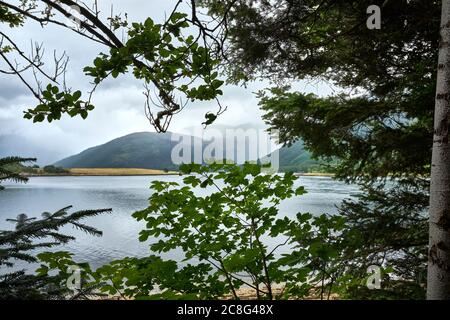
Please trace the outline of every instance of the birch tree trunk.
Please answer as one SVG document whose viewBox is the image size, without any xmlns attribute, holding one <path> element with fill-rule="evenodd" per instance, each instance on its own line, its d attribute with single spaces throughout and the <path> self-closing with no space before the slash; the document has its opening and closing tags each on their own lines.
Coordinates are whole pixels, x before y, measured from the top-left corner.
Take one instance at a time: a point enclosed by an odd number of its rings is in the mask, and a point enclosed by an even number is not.
<svg viewBox="0 0 450 320">
<path fill-rule="evenodd" d="M 450 0 L 442 0 L 442 9 L 440 35 L 439 56 L 437 78 L 437 84 L 434 121 L 434 132 L 432 156 L 430 200 L 428 265 L 427 288 L 427 299 L 450 299 L 450 147 L 449 143 L 450 105 Z"/>
</svg>

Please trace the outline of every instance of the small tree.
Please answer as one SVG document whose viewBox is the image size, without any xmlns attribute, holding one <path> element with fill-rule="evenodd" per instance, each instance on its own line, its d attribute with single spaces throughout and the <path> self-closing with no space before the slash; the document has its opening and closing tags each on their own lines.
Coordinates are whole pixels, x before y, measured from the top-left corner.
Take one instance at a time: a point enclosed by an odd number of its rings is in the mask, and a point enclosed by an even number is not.
<svg viewBox="0 0 450 320">
<path fill-rule="evenodd" d="M 284 217 L 277 208 L 282 200 L 305 193 L 304 188 L 294 186 L 295 176 L 291 173 L 280 175 L 262 174 L 259 165 L 247 164 L 241 166 L 225 164 L 213 164 L 206 166 L 193 164 L 180 166 L 181 173 L 188 174 L 184 179 L 184 185 L 174 182 L 154 181 L 152 185 L 153 193 L 150 199 L 149 207 L 132 215 L 138 220 L 146 222 L 146 228 L 140 232 L 139 241 L 147 241 L 151 236 L 157 241 L 150 245 L 151 250 L 159 254 L 181 248 L 185 259 L 180 263 L 153 255 L 142 258 L 127 258 L 111 262 L 93 272 L 89 266 L 81 265 L 88 288 L 98 285 L 101 291 L 126 298 L 147 299 L 176 299 L 185 298 L 215 299 L 223 297 L 238 299 L 243 297 L 242 287 L 251 288 L 257 299 L 300 298 L 314 294 L 323 299 L 329 298 L 336 282 L 334 277 L 340 267 L 338 254 L 340 244 L 339 233 L 343 226 L 342 217 L 313 216 L 308 213 L 298 213 L 295 218 Z M 45 276 L 52 270 L 57 269 L 61 278 L 60 286 L 64 286 L 67 276 L 67 266 L 75 264 L 68 253 L 43 253 L 38 256 L 43 263 L 38 273 Z M 197 187 L 204 189 L 199 195 Z"/>
<path fill-rule="evenodd" d="M 44 173 L 55 174 L 61 174 L 68 173 L 69 171 L 61 167 L 57 167 L 52 165 L 48 165 L 44 167 L 43 168 Z"/>
</svg>

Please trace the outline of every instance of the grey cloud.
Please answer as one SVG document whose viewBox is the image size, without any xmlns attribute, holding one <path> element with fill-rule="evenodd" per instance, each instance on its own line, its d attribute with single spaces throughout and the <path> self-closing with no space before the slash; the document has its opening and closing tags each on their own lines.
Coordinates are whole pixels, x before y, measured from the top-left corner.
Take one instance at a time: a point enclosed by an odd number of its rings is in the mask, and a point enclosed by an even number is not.
<svg viewBox="0 0 450 320">
<path fill-rule="evenodd" d="M 30 93 L 23 83 L 20 82 L 18 78 L 14 78 L 12 75 L 8 77 L 0 77 L 0 110 L 2 107 L 6 107 L 6 102 L 20 96 L 28 95 Z"/>
</svg>

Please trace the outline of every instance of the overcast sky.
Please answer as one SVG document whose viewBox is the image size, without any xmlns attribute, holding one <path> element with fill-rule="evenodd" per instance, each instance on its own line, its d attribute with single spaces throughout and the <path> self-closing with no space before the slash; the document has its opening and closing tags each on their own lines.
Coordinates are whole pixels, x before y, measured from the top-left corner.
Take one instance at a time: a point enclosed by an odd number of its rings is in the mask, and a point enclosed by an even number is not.
<svg viewBox="0 0 450 320">
<path fill-rule="evenodd" d="M 142 84 L 127 76 L 107 81 L 97 89 L 93 101 L 96 109 L 90 113 L 87 119 L 65 117 L 61 120 L 50 124 L 46 123 L 34 124 L 30 121 L 23 119 L 23 111 L 37 103 L 20 81 L 12 76 L 0 74 L 0 138 L 9 139 L 11 135 L 20 137 L 44 150 L 55 153 L 53 157 L 64 157 L 130 133 L 142 131 L 154 131 L 144 114 L 144 101 Z M 42 28 L 37 24 L 30 21 L 22 28 L 18 28 L 13 31 L 0 24 L 1 30 L 14 36 L 15 40 L 25 49 L 29 49 L 31 41 L 44 43 L 46 51 L 46 59 L 52 59 L 53 49 L 60 53 L 65 51 L 70 58 L 67 76 L 68 85 L 75 89 L 89 89 L 89 78 L 83 75 L 82 68 L 91 64 L 98 53 L 107 49 L 64 29 L 52 26 Z M 254 92 L 268 86 L 268 83 L 252 83 L 246 88 L 234 86 L 227 86 L 221 99 L 221 104 L 229 108 L 216 122 L 220 125 L 237 125 L 250 122 L 259 128 L 264 125 Z M 103 12 L 108 12 L 112 3 L 116 13 L 127 12 L 129 21 L 143 21 L 147 16 L 160 23 L 170 12 L 176 1 L 168 0 L 101 0 Z M 214 111 L 216 107 L 214 103 L 190 103 L 183 112 L 175 116 L 169 129 L 171 132 L 189 133 L 189 128 L 200 125 L 204 120 L 204 114 L 208 111 Z M 330 94 L 332 89 L 327 84 L 317 84 L 299 83 L 296 88 L 305 92 L 312 92 L 322 96 Z M 0 60 L 0 69 L 6 69 L 4 62 Z M 17 150 L 23 152 L 19 145 Z"/>
</svg>

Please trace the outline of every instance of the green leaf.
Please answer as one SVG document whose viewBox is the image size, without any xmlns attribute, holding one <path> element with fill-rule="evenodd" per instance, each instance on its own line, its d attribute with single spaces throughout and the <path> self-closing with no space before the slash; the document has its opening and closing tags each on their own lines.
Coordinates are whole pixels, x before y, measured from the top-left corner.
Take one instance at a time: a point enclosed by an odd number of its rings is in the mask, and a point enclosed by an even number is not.
<svg viewBox="0 0 450 320">
<path fill-rule="evenodd" d="M 75 101 L 79 100 L 82 94 L 81 91 L 77 90 L 79 91 L 75 91 L 73 95 L 73 97 L 74 101 Z"/>
<path fill-rule="evenodd" d="M 204 124 L 206 126 L 212 124 L 217 118 L 218 117 L 214 114 L 212 113 L 208 113 L 206 114 L 205 115 L 206 121 L 201 124 Z"/>
<path fill-rule="evenodd" d="M 52 100 L 53 98 L 52 93 L 49 91 L 43 91 L 42 93 L 43 97 L 47 100 Z"/>
<path fill-rule="evenodd" d="M 88 111 L 84 110 L 82 110 L 81 109 L 80 114 L 83 119 L 86 119 L 88 116 Z"/>
<path fill-rule="evenodd" d="M 39 122 L 43 122 L 45 119 L 45 115 L 43 114 L 39 114 L 35 115 L 35 116 L 33 120 L 34 123 Z"/>
</svg>

